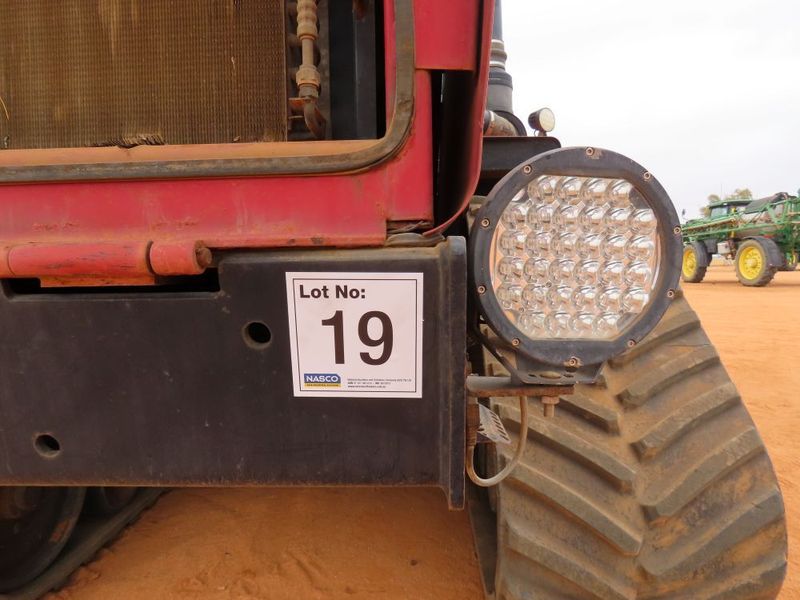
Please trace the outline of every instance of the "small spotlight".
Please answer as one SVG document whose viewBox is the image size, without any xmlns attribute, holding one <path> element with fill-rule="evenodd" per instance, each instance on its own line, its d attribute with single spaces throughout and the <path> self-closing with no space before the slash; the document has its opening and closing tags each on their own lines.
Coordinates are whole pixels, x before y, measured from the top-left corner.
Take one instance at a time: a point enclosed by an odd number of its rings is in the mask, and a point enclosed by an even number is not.
<svg viewBox="0 0 800 600">
<path fill-rule="evenodd" d="M 545 107 L 534 112 L 529 115 L 528 120 L 530 127 L 537 131 L 545 134 L 551 132 L 555 127 L 555 116 L 552 110 Z"/>
</svg>

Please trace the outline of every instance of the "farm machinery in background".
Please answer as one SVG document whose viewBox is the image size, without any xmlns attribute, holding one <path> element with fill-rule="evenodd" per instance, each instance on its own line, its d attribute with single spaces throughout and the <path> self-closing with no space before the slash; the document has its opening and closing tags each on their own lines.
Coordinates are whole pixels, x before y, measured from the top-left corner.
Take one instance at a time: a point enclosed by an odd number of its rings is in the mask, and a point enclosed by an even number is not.
<svg viewBox="0 0 800 600">
<path fill-rule="evenodd" d="M 768 284 L 778 271 L 791 271 L 796 270 L 800 253 L 800 197 L 781 192 L 765 198 L 754 200 L 730 199 L 711 204 L 705 217 L 688 221 L 682 227 L 684 243 L 682 269 L 682 280 L 688 283 L 698 283 L 702 281 L 714 254 L 734 261 L 737 278 L 743 285 L 756 287 Z"/>
</svg>

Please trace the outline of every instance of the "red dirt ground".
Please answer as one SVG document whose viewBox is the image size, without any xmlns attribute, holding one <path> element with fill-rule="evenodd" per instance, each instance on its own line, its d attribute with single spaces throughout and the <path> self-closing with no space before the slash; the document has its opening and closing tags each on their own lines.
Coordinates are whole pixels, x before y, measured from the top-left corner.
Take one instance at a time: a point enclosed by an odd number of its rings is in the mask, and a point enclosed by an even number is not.
<svg viewBox="0 0 800 600">
<path fill-rule="evenodd" d="M 789 529 L 789 571 L 780 596 L 780 600 L 800 600 L 800 559 L 797 544 L 800 531 L 800 406 L 800 272 L 778 272 L 773 282 L 763 288 L 747 288 L 738 283 L 731 266 L 713 265 L 702 284 L 684 284 L 685 295 L 700 316 L 704 327 L 721 354 L 722 360 L 740 391 L 766 444 L 778 476 L 784 497 Z"/>
<path fill-rule="evenodd" d="M 71 584 L 50 599 L 239 599 L 406 599 L 468 600 L 482 597 L 467 515 L 448 512 L 443 495 L 431 489 L 354 489 L 180 490 L 165 496 L 96 560 L 76 573 Z M 780 273 L 767 288 L 746 288 L 738 284 L 730 266 L 713 266 L 703 284 L 685 285 L 687 298 L 695 307 L 752 413 L 773 458 L 785 496 L 792 544 L 800 527 L 800 419 L 799 399 L 800 273 Z M 800 600 L 800 575 L 797 552 L 790 551 L 790 569 L 781 600 Z"/>
</svg>

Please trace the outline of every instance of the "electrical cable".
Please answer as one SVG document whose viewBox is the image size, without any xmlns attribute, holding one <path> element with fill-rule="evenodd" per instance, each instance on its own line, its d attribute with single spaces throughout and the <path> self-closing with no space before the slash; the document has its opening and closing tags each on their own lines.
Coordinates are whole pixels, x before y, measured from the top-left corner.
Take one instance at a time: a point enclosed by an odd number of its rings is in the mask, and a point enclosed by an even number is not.
<svg viewBox="0 0 800 600">
<path fill-rule="evenodd" d="M 527 440 L 528 418 L 528 401 L 526 396 L 519 396 L 520 410 L 520 427 L 519 438 L 516 450 L 513 457 L 500 472 L 489 478 L 482 478 L 475 472 L 474 463 L 475 444 L 470 444 L 467 450 L 466 470 L 469 477 L 475 484 L 481 487 L 491 487 L 500 483 L 514 470 L 522 458 L 526 445 Z"/>
</svg>

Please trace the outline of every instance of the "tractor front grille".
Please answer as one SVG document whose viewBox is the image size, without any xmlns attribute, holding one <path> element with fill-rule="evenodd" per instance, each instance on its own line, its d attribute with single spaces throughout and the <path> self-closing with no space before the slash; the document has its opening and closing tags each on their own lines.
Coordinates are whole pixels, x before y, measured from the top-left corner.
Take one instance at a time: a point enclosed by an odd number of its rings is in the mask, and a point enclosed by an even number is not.
<svg viewBox="0 0 800 600">
<path fill-rule="evenodd" d="M 287 132 L 286 11 L 282 0 L 0 0 L 0 149 L 21 149 L 118 145 L 224 143 L 286 140 Z"/>
</svg>

